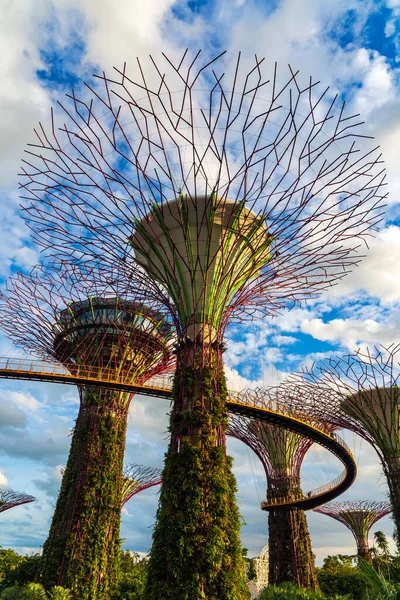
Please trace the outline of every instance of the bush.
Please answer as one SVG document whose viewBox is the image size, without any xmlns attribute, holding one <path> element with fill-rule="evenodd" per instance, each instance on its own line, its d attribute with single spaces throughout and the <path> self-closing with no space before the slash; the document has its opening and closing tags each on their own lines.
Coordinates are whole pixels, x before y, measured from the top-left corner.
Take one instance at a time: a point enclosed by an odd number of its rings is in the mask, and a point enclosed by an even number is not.
<svg viewBox="0 0 400 600">
<path fill-rule="evenodd" d="M 111 597 L 115 600 L 144 600 L 144 589 L 148 562 L 147 559 L 141 559 L 139 554 L 130 552 L 128 549 L 120 552 L 120 559 L 118 577 L 117 587 Z"/>
<path fill-rule="evenodd" d="M 39 568 L 41 557 L 37 554 L 29 556 L 18 556 L 19 560 L 14 564 L 10 562 L 5 563 L 3 569 L 3 576 L 1 583 L 6 586 L 24 585 L 35 581 Z M 13 552 L 8 550 L 7 552 Z"/>
<path fill-rule="evenodd" d="M 49 596 L 50 600 L 72 600 L 72 596 L 70 591 L 67 589 L 60 586 L 56 586 L 52 588 L 53 589 L 49 592 Z"/>
<path fill-rule="evenodd" d="M 73 600 L 70 591 L 62 587 L 56 586 L 52 588 L 48 596 L 41 584 L 34 583 L 23 586 L 15 586 L 7 588 L 0 594 L 0 600 Z"/>
<path fill-rule="evenodd" d="M 32 583 L 23 587 L 15 586 L 4 589 L 0 596 L 0 600 L 47 600 L 47 596 L 45 592 L 43 587 L 39 584 Z"/>
<path fill-rule="evenodd" d="M 372 565 L 365 561 L 360 560 L 359 567 L 360 572 L 368 587 L 367 586 L 366 598 L 372 600 L 400 600 L 400 584 L 391 582 L 382 574 L 377 571 Z"/>
<path fill-rule="evenodd" d="M 327 600 L 327 597 L 320 591 L 315 591 L 297 587 L 297 586 L 291 583 L 286 583 L 279 585 L 269 586 L 262 591 L 257 600 Z M 331 600 L 353 600 L 348 596 L 336 596 L 331 596 Z"/>
<path fill-rule="evenodd" d="M 361 600 L 364 596 L 366 586 L 358 569 L 354 564 L 353 557 L 345 555 L 338 555 L 325 557 L 322 568 L 317 569 L 317 576 L 321 591 L 325 594 L 327 598 L 331 598 L 338 594 L 348 594 L 353 600 Z"/>
<path fill-rule="evenodd" d="M 0 548 L 0 582 L 3 584 L 8 575 L 18 566 L 23 559 L 23 557 L 13 550 Z"/>
</svg>

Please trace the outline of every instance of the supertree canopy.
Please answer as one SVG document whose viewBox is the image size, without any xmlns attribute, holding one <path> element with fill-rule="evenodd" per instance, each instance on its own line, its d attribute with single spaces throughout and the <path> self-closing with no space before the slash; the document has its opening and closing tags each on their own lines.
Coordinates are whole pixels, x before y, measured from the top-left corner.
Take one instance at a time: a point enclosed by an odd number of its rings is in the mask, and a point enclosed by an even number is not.
<svg viewBox="0 0 400 600">
<path fill-rule="evenodd" d="M 400 378 L 399 345 L 386 348 L 382 347 L 363 351 L 337 358 L 329 358 L 320 362 L 312 367 L 294 375 L 280 385 L 280 395 L 283 400 L 318 418 L 323 418 L 335 426 L 352 430 L 369 442 L 377 451 L 387 480 L 396 530 L 400 532 L 400 436 L 399 432 L 400 400 L 398 385 Z M 396 537 L 398 545 L 400 539 Z"/>
<path fill-rule="evenodd" d="M 162 480 L 162 473 L 161 469 L 135 464 L 131 464 L 124 467 L 123 480 L 122 504 L 124 505 L 135 495 L 151 487 L 161 484 Z"/>
<path fill-rule="evenodd" d="M 34 502 L 36 499 L 32 496 L 22 493 L 16 492 L 12 490 L 3 487 L 0 491 L 0 512 L 2 512 L 23 504 Z"/>
<path fill-rule="evenodd" d="M 357 550 L 358 556 L 367 560 L 371 560 L 368 541 L 368 534 L 371 528 L 378 520 L 391 512 L 391 506 L 389 501 L 345 501 L 326 504 L 314 509 L 315 511 L 329 516 L 344 524 L 352 532 L 357 544 Z"/>
<path fill-rule="evenodd" d="M 267 480 L 267 502 L 271 503 L 277 498 L 293 499 L 303 496 L 300 481 L 300 469 L 306 453 L 312 444 L 312 440 L 278 426 L 243 417 L 231 415 L 227 434 L 242 441 L 254 451 L 261 461 L 265 471 Z M 268 581 L 272 584 L 293 581 L 302 587 L 318 588 L 311 544 L 306 517 L 304 511 L 296 508 L 276 508 L 268 512 L 269 574 Z"/>
<path fill-rule="evenodd" d="M 202 62 L 200 52 L 192 59 L 187 52 L 177 60 L 164 57 L 145 66 L 138 60 L 136 73 L 128 74 L 126 66 L 109 77 L 104 75 L 80 99 L 73 93 L 68 104 L 62 107 L 65 124 L 58 129 L 54 119 L 47 133 L 42 125 L 22 167 L 22 188 L 26 218 L 36 241 L 54 258 L 101 263 L 119 260 L 133 285 L 142 284 L 171 311 L 178 336 L 177 365 L 171 421 L 171 442 L 167 456 L 150 559 L 146 598 L 246 598 L 247 592 L 242 576 L 238 510 L 234 499 L 235 483 L 225 450 L 226 388 L 222 359 L 224 332 L 229 322 L 270 314 L 289 303 L 297 302 L 338 281 L 359 259 L 359 245 L 379 221 L 384 177 L 379 154 L 363 140 L 363 151 L 356 144 L 362 138 L 357 117 L 345 114 L 343 105 L 315 82 L 289 69 L 287 80 L 275 69 L 270 78 L 261 59 L 244 68 L 239 57 L 235 64 L 226 63 L 222 55 Z"/>
<path fill-rule="evenodd" d="M 176 360 L 172 352 L 174 329 L 154 301 L 148 304 L 144 293 L 123 284 L 117 269 L 101 270 L 94 267 L 82 269 L 64 264 L 59 268 L 47 269 L 39 268 L 28 276 L 19 274 L 8 283 L 8 294 L 0 295 L 0 327 L 16 345 L 38 356 L 62 363 L 72 372 L 82 368 L 98 371 L 99 379 L 103 370 L 112 371 L 126 382 L 141 382 L 164 370 Z M 46 586 L 65 585 L 78 597 L 84 599 L 106 597 L 115 580 L 118 560 L 120 517 L 123 495 L 122 473 L 128 411 L 133 394 L 94 385 L 79 386 L 80 408 L 72 438 L 70 452 L 48 538 L 43 549 L 41 579 Z"/>
</svg>

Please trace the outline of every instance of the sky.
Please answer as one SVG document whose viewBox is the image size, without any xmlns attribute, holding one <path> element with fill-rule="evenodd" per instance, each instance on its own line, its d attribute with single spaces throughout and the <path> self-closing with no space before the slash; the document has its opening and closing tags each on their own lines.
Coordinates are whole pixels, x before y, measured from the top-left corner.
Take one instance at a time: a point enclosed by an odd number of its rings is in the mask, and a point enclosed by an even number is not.
<svg viewBox="0 0 400 600">
<path fill-rule="evenodd" d="M 0 285 L 4 289 L 6 278 L 18 271 L 27 272 L 42 259 L 38 249 L 33 244 L 19 211 L 18 173 L 22 155 L 39 121 L 49 124 L 50 107 L 73 88 L 78 90 L 97 73 L 134 62 L 136 57 L 159 56 L 161 51 L 177 56 L 186 48 L 217 54 L 225 49 L 234 62 L 240 49 L 245 58 L 257 54 L 286 67 L 287 63 L 329 86 L 345 99 L 351 112 L 361 112 L 366 133 L 375 137 L 385 158 L 389 194 L 385 216 L 360 265 L 338 285 L 301 308 L 285 311 L 275 318 L 228 329 L 228 349 L 224 356 L 230 389 L 238 389 L 277 382 L 282 373 L 288 373 L 325 356 L 344 353 L 361 346 L 399 342 L 400 308 L 400 221 L 398 197 L 400 190 L 400 69 L 400 1 L 336 0 L 284 0 L 280 2 L 235 0 L 193 1 L 154 0 L 145 3 L 137 0 L 1 0 L 0 9 Z M 35 495 L 37 502 L 2 513 L 0 545 L 25 553 L 36 552 L 45 541 L 70 442 L 70 434 L 78 409 L 78 393 L 72 386 L 0 380 L 0 484 Z M 267 515 L 259 509 L 265 495 L 266 479 L 258 459 L 240 442 L 228 439 L 228 449 L 234 458 L 234 471 L 238 480 L 238 499 L 243 517 L 242 539 L 251 556 L 257 556 L 267 541 Z M 125 460 L 161 468 L 167 444 L 168 401 L 136 396 L 131 406 Z M 122 533 L 125 548 L 145 553 L 150 549 L 159 488 L 153 488 L 134 497 L 123 511 Z M 357 481 L 341 499 L 386 499 L 387 491 L 375 451 L 352 434 L 345 435 L 360 465 Z M 342 525 L 323 515 L 308 513 L 312 542 L 318 565 L 327 554 L 356 552 L 352 535 Z M 303 490 L 314 488 L 336 477 L 340 469 L 333 459 L 314 447 L 304 462 Z M 21 352 L 0 336 L 0 356 L 21 356 Z M 393 525 L 387 516 L 372 529 L 392 535 Z"/>
</svg>

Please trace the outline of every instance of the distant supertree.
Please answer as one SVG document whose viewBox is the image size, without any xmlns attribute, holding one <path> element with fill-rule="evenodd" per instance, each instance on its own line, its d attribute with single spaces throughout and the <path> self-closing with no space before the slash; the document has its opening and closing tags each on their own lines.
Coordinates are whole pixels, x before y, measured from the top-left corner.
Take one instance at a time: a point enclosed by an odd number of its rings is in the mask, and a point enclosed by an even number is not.
<svg viewBox="0 0 400 600">
<path fill-rule="evenodd" d="M 139 465 L 133 463 L 124 467 L 123 478 L 122 505 L 124 505 L 135 495 L 151 487 L 161 484 L 162 480 L 162 473 L 161 469 Z"/>
<path fill-rule="evenodd" d="M 380 156 L 371 148 L 361 151 L 357 144 L 359 119 L 344 114 L 344 107 L 310 79 L 304 80 L 290 68 L 285 82 L 275 68 L 271 78 L 265 75 L 263 60 L 256 58 L 248 71 L 240 63 L 224 65 L 222 55 L 201 64 L 200 51 L 192 60 L 187 52 L 177 61 L 164 56 L 158 65 L 151 56 L 148 70 L 138 61 L 137 75 L 116 69 L 113 77 L 100 76 L 99 86 L 89 88 L 92 98 L 70 96 L 71 103 L 63 108 L 65 123 L 58 129 L 54 119 L 47 133 L 42 125 L 22 167 L 22 192 L 25 203 L 25 215 L 36 241 L 56 259 L 73 257 L 77 261 L 120 261 L 134 284 L 143 283 L 171 310 L 178 336 L 177 367 L 171 423 L 171 442 L 167 457 L 150 558 L 146 599 L 204 597 L 210 600 L 246 596 L 239 536 L 239 515 L 233 495 L 235 483 L 225 451 L 226 389 L 222 357 L 225 328 L 231 322 L 270 314 L 289 303 L 297 302 L 338 281 L 359 259 L 359 245 L 379 221 L 383 179 Z"/>
<path fill-rule="evenodd" d="M 134 290 L 122 282 L 118 269 L 103 270 L 95 268 L 80 269 L 63 264 L 60 269 L 43 270 L 39 268 L 28 276 L 19 274 L 8 282 L 8 295 L 0 294 L 0 327 L 16 345 L 37 356 L 61 362 L 74 374 L 84 365 L 100 377 L 103 371 L 110 372 L 127 383 L 141 382 L 175 364 L 171 346 L 174 341 L 174 329 L 154 301 L 150 305 L 141 289 Z M 46 587 L 63 584 L 84 600 L 106 597 L 110 586 L 115 580 L 120 541 L 119 534 L 122 499 L 122 473 L 128 411 L 133 394 L 94 385 L 79 386 L 80 408 L 72 438 L 70 451 L 48 538 L 44 545 L 41 569 L 41 579 Z"/>
<path fill-rule="evenodd" d="M 0 512 L 2 512 L 23 504 L 34 502 L 36 499 L 32 496 L 14 491 L 3 487 L 0 491 Z"/>
<path fill-rule="evenodd" d="M 367 560 L 371 560 L 368 541 L 368 534 L 371 528 L 378 520 L 391 512 L 391 506 L 389 501 L 345 501 L 334 503 L 326 504 L 314 509 L 314 511 L 331 517 L 342 523 L 351 530 L 356 541 L 358 556 Z"/>
<path fill-rule="evenodd" d="M 325 359 L 312 367 L 294 375 L 281 384 L 279 392 L 281 399 L 295 406 L 299 410 L 330 422 L 335 427 L 346 428 L 356 432 L 373 446 L 378 454 L 387 480 L 397 535 L 397 543 L 400 547 L 400 458 L 400 435 L 399 431 L 400 413 L 400 396 L 398 387 L 400 380 L 400 346 L 391 346 L 387 348 L 381 347 L 371 350 L 359 351 L 342 357 Z"/>
<path fill-rule="evenodd" d="M 241 416 L 231 415 L 227 434 L 242 441 L 252 449 L 262 462 L 267 477 L 267 502 L 271 503 L 276 498 L 294 499 L 303 497 L 300 480 L 300 469 L 306 453 L 313 442 L 308 438 L 275 425 L 266 423 Z M 268 511 L 269 573 L 268 581 L 271 585 L 285 581 L 294 581 L 298 586 L 314 588 L 318 587 L 314 561 L 306 516 L 303 510 L 295 508 L 280 508 Z"/>
</svg>

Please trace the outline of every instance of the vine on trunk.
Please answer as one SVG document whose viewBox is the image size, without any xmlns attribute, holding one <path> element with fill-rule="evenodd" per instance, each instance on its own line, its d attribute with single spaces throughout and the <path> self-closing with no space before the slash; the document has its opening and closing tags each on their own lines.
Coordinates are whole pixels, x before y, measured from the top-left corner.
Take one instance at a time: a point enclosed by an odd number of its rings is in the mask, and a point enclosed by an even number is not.
<svg viewBox="0 0 400 600">
<path fill-rule="evenodd" d="M 233 460 L 225 454 L 225 430 L 227 426 L 226 382 L 223 370 L 220 344 L 212 344 L 204 352 L 189 340 L 178 349 L 178 368 L 175 376 L 173 394 L 174 403 L 170 426 L 171 440 L 162 477 L 163 481 L 150 559 L 146 596 L 146 600 L 191 600 L 203 598 L 209 600 L 246 600 L 249 596 L 245 581 L 240 539 L 240 517 L 236 501 L 236 483 L 231 469 Z"/>
<path fill-rule="evenodd" d="M 120 543 L 119 535 L 122 500 L 122 475 L 126 428 L 126 410 L 120 400 L 120 393 L 88 388 L 85 394 L 85 400 L 80 410 L 72 437 L 71 448 L 48 538 L 44 546 L 40 578 L 46 588 L 61 585 L 70 588 L 73 597 L 82 600 L 107 600 L 116 581 Z"/>
<path fill-rule="evenodd" d="M 315 589 L 319 588 L 315 570 L 315 558 L 313 554 L 306 516 L 303 510 L 287 508 L 269 511 L 268 519 L 269 537 L 269 584 L 279 584 L 285 582 L 292 582 L 301 587 Z M 288 476 L 285 486 L 281 481 L 277 488 L 278 494 L 295 498 L 303 495 L 297 478 Z M 270 489 L 267 494 L 270 500 L 274 495 L 274 489 Z"/>
</svg>

